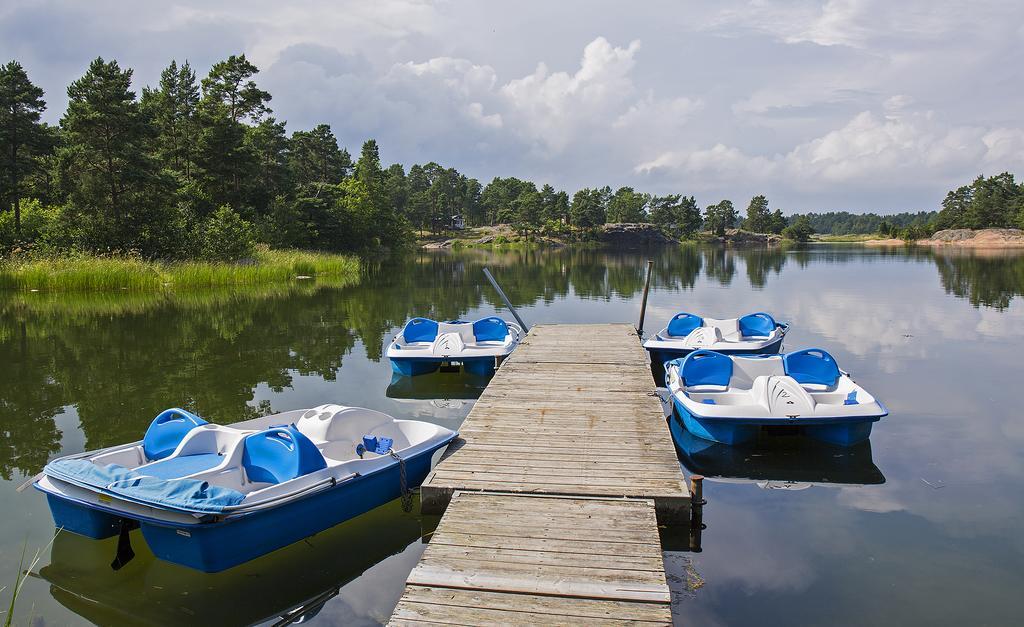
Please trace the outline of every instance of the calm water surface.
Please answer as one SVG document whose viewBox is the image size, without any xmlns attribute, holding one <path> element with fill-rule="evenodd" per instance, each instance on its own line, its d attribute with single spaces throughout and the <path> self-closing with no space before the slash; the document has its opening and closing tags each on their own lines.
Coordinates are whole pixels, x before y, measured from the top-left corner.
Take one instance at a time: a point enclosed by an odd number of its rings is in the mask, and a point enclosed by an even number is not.
<svg viewBox="0 0 1024 627">
<path fill-rule="evenodd" d="M 644 254 L 589 251 L 425 254 L 369 270 L 357 287 L 299 286 L 245 296 L 222 292 L 173 296 L 95 296 L 55 299 L 39 294 L 0 296 L 0 581 L 13 583 L 23 545 L 31 552 L 49 542 L 53 526 L 43 497 L 31 489 L 17 494 L 14 489 L 55 456 L 138 439 L 159 410 L 180 404 L 218 423 L 334 401 L 458 428 L 484 383 L 441 374 L 394 383 L 382 347 L 408 317 L 473 318 L 501 311 L 480 270 L 489 264 L 529 323 L 636 321 L 646 258 L 657 260 L 647 324 L 654 331 L 679 310 L 723 318 L 765 309 L 792 324 L 786 348 L 822 346 L 890 409 L 867 445 L 845 452 L 782 436 L 751 452 L 716 446 L 684 459 L 684 464 L 708 476 L 701 553 L 677 551 L 678 541 L 665 546 L 677 615 L 689 625 L 754 624 L 886 624 L 1016 625 L 1024 611 L 1024 452 L 1020 356 L 1024 348 L 1024 256 L 953 255 L 830 246 L 796 251 L 679 248 Z M 40 624 L 238 624 L 276 621 L 299 606 L 315 624 L 377 624 L 387 619 L 435 521 L 402 511 L 397 502 L 224 574 L 206 575 L 154 560 L 135 531 L 136 559 L 117 573 L 110 570 L 115 544 L 60 534 L 32 572 L 17 606 L 17 622 Z"/>
</svg>

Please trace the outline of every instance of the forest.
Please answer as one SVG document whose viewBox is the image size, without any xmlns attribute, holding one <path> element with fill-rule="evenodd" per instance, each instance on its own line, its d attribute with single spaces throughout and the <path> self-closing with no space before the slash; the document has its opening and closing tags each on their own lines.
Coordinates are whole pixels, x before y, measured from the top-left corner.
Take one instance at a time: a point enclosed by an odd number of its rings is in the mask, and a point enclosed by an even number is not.
<svg viewBox="0 0 1024 627">
<path fill-rule="evenodd" d="M 268 247 L 368 254 L 407 247 L 418 232 L 447 230 L 453 216 L 461 216 L 467 225 L 510 223 L 521 233 L 585 239 L 604 223 L 649 222 L 675 237 L 690 238 L 703 231 L 722 236 L 731 227 L 805 240 L 814 232 L 830 234 L 875 233 L 911 239 L 941 228 L 1020 225 L 1024 217 L 1024 188 L 1007 172 L 949 192 L 940 211 L 886 215 L 833 212 L 786 216 L 762 194 L 751 199 L 743 216 L 729 199 L 700 208 L 692 194 L 647 195 L 630 187 L 597 187 L 568 192 L 513 177 L 496 177 L 486 184 L 435 162 L 410 166 L 382 164 L 376 141 L 365 140 L 355 160 L 326 124 L 289 132 L 273 115 L 272 96 L 255 82 L 259 70 L 242 53 L 215 64 L 201 80 L 189 63 L 170 62 L 156 85 L 133 92 L 133 70 L 99 57 L 67 88 L 68 106 L 56 126 L 42 122 L 46 96 L 16 60 L 0 68 L 0 254 L 59 256 L 68 252 L 135 255 L 146 259 L 230 261 L 250 256 L 259 243 Z"/>
</svg>

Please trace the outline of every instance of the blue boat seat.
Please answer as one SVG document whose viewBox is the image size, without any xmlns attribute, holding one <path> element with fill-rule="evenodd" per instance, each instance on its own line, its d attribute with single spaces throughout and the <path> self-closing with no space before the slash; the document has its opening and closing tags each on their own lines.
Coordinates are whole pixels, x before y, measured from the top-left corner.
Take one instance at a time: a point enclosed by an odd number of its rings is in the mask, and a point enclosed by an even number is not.
<svg viewBox="0 0 1024 627">
<path fill-rule="evenodd" d="M 195 427 L 207 424 L 205 420 L 185 410 L 178 408 L 171 408 L 162 412 L 152 421 L 143 438 L 143 451 L 147 460 L 152 461 L 163 459 L 173 453 L 185 436 Z"/>
<path fill-rule="evenodd" d="M 704 385 L 727 386 L 732 376 L 733 368 L 732 359 L 725 355 L 714 351 L 706 350 L 698 350 L 691 353 L 683 359 L 680 368 L 680 374 L 686 386 L 697 386 Z"/>
<path fill-rule="evenodd" d="M 285 427 L 275 427 L 247 436 L 244 442 L 242 464 L 249 481 L 278 484 L 326 468 L 326 461 L 316 445 L 292 425 Z"/>
<path fill-rule="evenodd" d="M 668 335 L 674 337 L 686 337 L 695 329 L 703 326 L 704 322 L 702 318 L 692 314 L 682 312 L 675 315 L 670 321 L 667 328 Z"/>
<path fill-rule="evenodd" d="M 205 471 L 215 467 L 223 461 L 224 457 L 215 453 L 187 455 L 160 460 L 137 470 L 137 474 L 165 479 L 179 478 Z"/>
<path fill-rule="evenodd" d="M 419 342 L 432 342 L 437 338 L 438 328 L 438 323 L 433 320 L 418 317 L 412 319 L 408 322 L 403 330 L 402 335 L 406 343 Z"/>
<path fill-rule="evenodd" d="M 818 348 L 810 348 L 782 355 L 785 373 L 801 384 L 817 384 L 830 387 L 836 384 L 841 374 L 835 359 L 825 350 Z"/>
<path fill-rule="evenodd" d="M 738 321 L 739 330 L 742 337 L 766 337 L 771 335 L 778 325 L 774 319 L 770 314 L 762 312 L 758 312 L 741 317 Z"/>
<path fill-rule="evenodd" d="M 498 317 L 489 317 L 475 321 L 472 326 L 474 336 L 477 341 L 504 341 L 509 334 L 509 330 L 506 322 L 502 319 Z"/>
</svg>

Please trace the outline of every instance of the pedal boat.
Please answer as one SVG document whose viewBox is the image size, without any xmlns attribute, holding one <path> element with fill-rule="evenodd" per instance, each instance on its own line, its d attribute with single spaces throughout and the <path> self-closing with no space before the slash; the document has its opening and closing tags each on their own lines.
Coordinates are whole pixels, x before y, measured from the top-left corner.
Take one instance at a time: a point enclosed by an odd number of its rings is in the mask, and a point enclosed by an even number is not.
<svg viewBox="0 0 1024 627">
<path fill-rule="evenodd" d="M 769 314 L 763 312 L 753 313 L 739 318 L 727 319 L 705 318 L 684 312 L 675 315 L 664 329 L 644 342 L 644 346 L 651 354 L 653 363 L 660 364 L 679 357 L 683 357 L 696 350 L 705 349 L 727 354 L 776 354 L 780 351 L 783 339 L 789 328 L 789 324 L 778 322 Z"/>
<path fill-rule="evenodd" d="M 390 359 L 394 372 L 407 377 L 431 373 L 440 369 L 444 371 L 457 371 L 460 367 L 470 374 L 486 376 L 492 375 L 497 365 L 515 349 L 523 335 L 521 327 L 497 317 L 489 317 L 472 322 L 453 321 L 449 322 L 439 322 L 424 318 L 412 318 L 387 348 L 386 355 Z"/>
<path fill-rule="evenodd" d="M 853 381 L 849 374 L 840 370 L 833 357 L 823 349 L 811 348 L 780 355 L 729 355 L 707 350 L 699 350 L 665 364 L 667 385 L 673 405 L 673 420 L 679 420 L 691 434 L 707 440 L 733 445 L 753 440 L 762 428 L 782 426 L 799 427 L 806 436 L 840 446 L 850 446 L 868 439 L 874 423 L 889 413 L 882 403 Z"/>
<path fill-rule="evenodd" d="M 157 558 L 207 572 L 217 572 L 253 559 L 324 530 L 402 496 L 403 491 L 418 487 L 458 433 L 427 422 L 400 420 L 373 410 L 329 404 L 254 419 L 227 426 L 212 424 L 185 410 L 168 409 L 155 418 L 141 441 L 56 459 L 48 464 L 33 486 L 46 494 L 56 527 L 97 540 L 121 534 L 121 541 L 128 544 L 128 530 L 140 526 L 145 541 Z"/>
</svg>

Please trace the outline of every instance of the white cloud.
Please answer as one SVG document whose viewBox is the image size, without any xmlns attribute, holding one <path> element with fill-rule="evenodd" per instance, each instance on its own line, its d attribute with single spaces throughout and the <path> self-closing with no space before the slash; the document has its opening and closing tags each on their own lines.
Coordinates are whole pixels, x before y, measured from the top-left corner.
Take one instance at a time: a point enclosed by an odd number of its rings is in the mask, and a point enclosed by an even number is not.
<svg viewBox="0 0 1024 627">
<path fill-rule="evenodd" d="M 967 4 L 943 0 L 796 0 L 789 2 L 726 0 L 715 4 L 538 2 L 518 5 L 388 0 L 373 3 L 312 1 L 299 6 L 259 0 L 242 13 L 222 0 L 127 5 L 101 0 L 86 9 L 68 0 L 11 0 L 0 7 L 0 58 L 19 58 L 48 94 L 48 121 L 57 121 L 65 105 L 65 89 L 99 53 L 136 69 L 136 89 L 155 82 L 167 61 L 188 58 L 202 75 L 213 62 L 242 50 L 263 70 L 257 79 L 274 94 L 275 115 L 295 129 L 328 122 L 351 150 L 369 136 L 378 139 L 384 159 L 409 164 L 436 160 L 486 180 L 498 174 L 535 178 L 569 190 L 592 185 L 632 185 L 656 193 L 700 193 L 700 202 L 764 192 L 786 209 L 933 209 L 948 189 L 984 172 L 1023 167 L 1024 131 L 1017 105 L 1024 96 L 1024 4 L 986 0 Z"/>
</svg>

